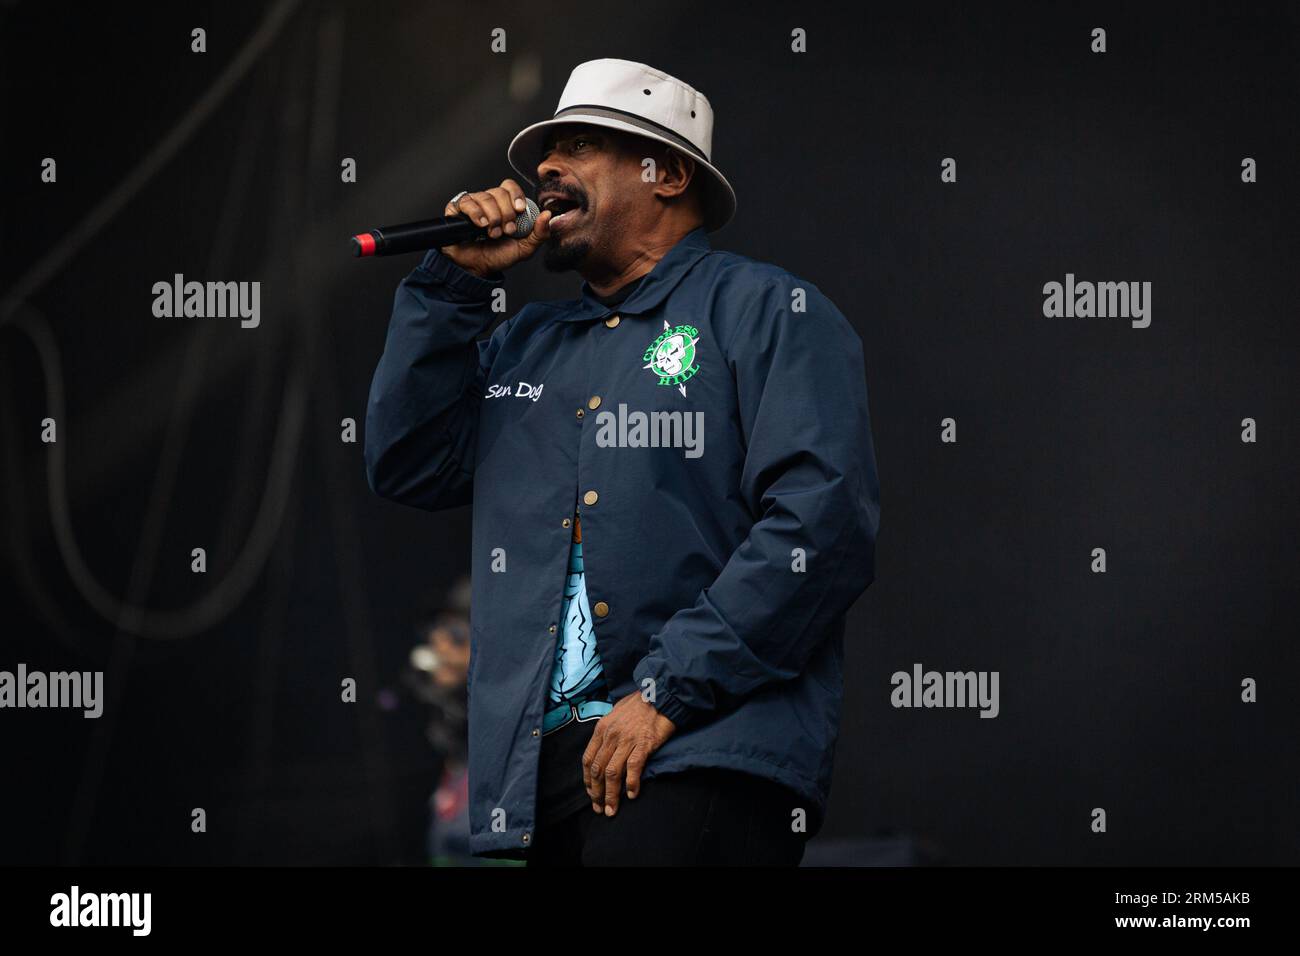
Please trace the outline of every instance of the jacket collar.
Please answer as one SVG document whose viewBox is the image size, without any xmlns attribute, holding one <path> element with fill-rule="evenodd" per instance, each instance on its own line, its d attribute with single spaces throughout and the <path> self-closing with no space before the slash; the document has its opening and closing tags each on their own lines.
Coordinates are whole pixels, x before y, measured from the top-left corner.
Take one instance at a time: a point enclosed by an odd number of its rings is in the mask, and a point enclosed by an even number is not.
<svg viewBox="0 0 1300 956">
<path fill-rule="evenodd" d="M 605 317 L 614 313 L 635 315 L 654 309 L 666 298 L 685 275 L 711 248 L 705 227 L 700 226 L 683 236 L 644 278 L 632 295 L 616 306 L 607 306 L 596 298 L 588 282 L 583 281 L 577 309 L 570 314 L 562 317 L 562 321 L 575 321 Z"/>
</svg>

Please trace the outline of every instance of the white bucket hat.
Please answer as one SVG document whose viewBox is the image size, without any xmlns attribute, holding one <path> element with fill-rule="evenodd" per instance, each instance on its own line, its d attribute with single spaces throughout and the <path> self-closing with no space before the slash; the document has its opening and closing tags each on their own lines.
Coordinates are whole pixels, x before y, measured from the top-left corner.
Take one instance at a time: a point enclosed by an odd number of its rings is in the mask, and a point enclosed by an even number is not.
<svg viewBox="0 0 1300 956">
<path fill-rule="evenodd" d="M 553 118 L 526 127 L 512 141 L 507 151 L 510 165 L 531 184 L 536 185 L 536 168 L 549 127 L 567 123 L 582 123 L 619 130 L 659 141 L 689 156 L 706 175 L 701 179 L 706 231 L 716 231 L 733 217 L 737 203 L 732 187 L 711 161 L 713 110 L 706 97 L 678 79 L 641 63 L 609 58 L 583 62 L 572 71 Z"/>
</svg>

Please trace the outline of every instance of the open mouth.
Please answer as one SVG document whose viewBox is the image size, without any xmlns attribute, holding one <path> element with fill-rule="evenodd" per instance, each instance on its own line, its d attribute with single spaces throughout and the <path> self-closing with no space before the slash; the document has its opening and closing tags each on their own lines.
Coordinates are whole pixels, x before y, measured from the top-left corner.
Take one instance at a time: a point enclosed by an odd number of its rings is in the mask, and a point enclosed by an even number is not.
<svg viewBox="0 0 1300 956">
<path fill-rule="evenodd" d="M 579 201 L 563 196 L 552 195 L 546 198 L 541 207 L 544 211 L 548 210 L 552 213 L 551 224 L 553 227 L 558 223 L 571 221 L 581 214 L 582 206 Z"/>
</svg>

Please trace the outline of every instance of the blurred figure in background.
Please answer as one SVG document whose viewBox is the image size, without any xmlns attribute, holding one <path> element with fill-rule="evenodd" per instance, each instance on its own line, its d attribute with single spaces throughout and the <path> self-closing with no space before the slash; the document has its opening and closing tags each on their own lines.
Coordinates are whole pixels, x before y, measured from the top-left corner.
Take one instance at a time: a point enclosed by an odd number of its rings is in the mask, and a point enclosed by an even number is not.
<svg viewBox="0 0 1300 956">
<path fill-rule="evenodd" d="M 439 762 L 435 789 L 429 801 L 429 819 L 426 842 L 428 859 L 433 866 L 471 866 L 505 862 L 474 858 L 469 850 L 467 755 L 468 741 L 467 710 L 467 683 L 470 659 L 470 579 L 464 575 L 455 581 L 439 605 L 421 615 L 416 624 L 420 642 L 411 650 L 410 665 L 404 676 L 409 690 L 429 709 L 425 735 Z"/>
</svg>

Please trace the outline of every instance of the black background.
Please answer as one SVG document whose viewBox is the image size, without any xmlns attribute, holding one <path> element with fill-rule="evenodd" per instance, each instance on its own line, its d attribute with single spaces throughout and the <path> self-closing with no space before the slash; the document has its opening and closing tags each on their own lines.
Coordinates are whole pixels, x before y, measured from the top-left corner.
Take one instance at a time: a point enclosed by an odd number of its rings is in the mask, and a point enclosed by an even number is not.
<svg viewBox="0 0 1300 956">
<path fill-rule="evenodd" d="M 469 509 L 425 515 L 371 496 L 356 445 L 339 442 L 340 418 L 361 419 L 395 286 L 415 260 L 352 261 L 345 238 L 363 227 L 436 215 L 450 193 L 500 181 L 510 136 L 551 111 L 572 66 L 605 55 L 648 62 L 702 89 L 716 109 L 714 158 L 738 191 L 739 213 L 713 244 L 785 267 L 825 290 L 862 334 L 883 495 L 877 581 L 850 613 L 844 722 L 824 840 L 905 833 L 939 860 L 991 864 L 1263 864 L 1300 862 L 1296 733 L 1297 534 L 1296 125 L 1300 16 L 1295 5 L 909 5 L 901 11 L 835 4 L 293 3 L 226 96 L 195 112 L 275 7 L 216 3 L 130 9 L 108 5 L 0 3 L 0 296 L 20 290 L 24 304 L 0 316 L 1 668 L 107 670 L 111 707 L 98 722 L 64 711 L 0 711 L 0 863 L 387 863 L 418 859 L 422 802 L 433 784 L 416 714 L 374 705 L 414 643 L 411 616 L 468 563 Z M 154 610 L 185 609 L 238 571 L 221 610 L 189 637 L 142 637 L 86 600 L 55 537 L 63 495 L 39 421 L 58 407 L 71 541 L 99 588 Z M 889 675 L 912 667 L 1001 672 L 1001 714 L 891 708 Z M 180 272 L 190 279 L 261 280 L 263 323 L 153 317 L 151 286 Z M 1041 286 L 1070 272 L 1082 279 L 1152 282 L 1152 323 L 1043 317 Z M 511 303 L 575 294 L 578 277 L 549 275 L 534 261 L 510 274 Z M 358 679 L 360 704 L 339 703 L 342 678 Z M 190 548 L 208 548 L 208 574 L 190 573 Z M 189 115 L 194 131 L 148 162 Z M 509 92 L 535 69 L 543 82 L 520 99 Z M 208 834 L 190 833 L 191 808 L 208 810 Z M 357 159 L 359 183 L 340 183 L 342 157 Z M 959 183 L 940 183 L 942 158 L 957 158 Z M 808 53 L 790 53 L 791 28 L 807 29 Z M 1259 703 L 1240 702 L 1242 678 L 1259 681 Z M 190 53 L 192 27 L 207 29 L 208 53 Z M 957 419 L 958 444 L 938 441 L 943 418 Z M 58 160 L 58 184 L 39 182 L 45 156 Z M 1090 832 L 1091 808 L 1107 809 L 1108 833 Z M 1108 53 L 1090 53 L 1092 28 L 1107 29 Z M 1090 573 L 1092 548 L 1107 549 L 1108 573 Z M 1239 441 L 1244 417 L 1259 422 L 1258 444 Z M 490 52 L 492 28 L 508 30 L 508 53 Z M 1241 183 L 1244 156 L 1258 160 L 1259 182 Z M 26 328 L 56 346 L 44 365 Z"/>
</svg>

